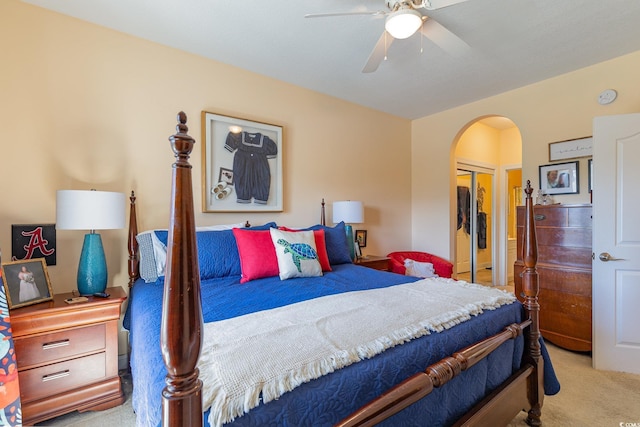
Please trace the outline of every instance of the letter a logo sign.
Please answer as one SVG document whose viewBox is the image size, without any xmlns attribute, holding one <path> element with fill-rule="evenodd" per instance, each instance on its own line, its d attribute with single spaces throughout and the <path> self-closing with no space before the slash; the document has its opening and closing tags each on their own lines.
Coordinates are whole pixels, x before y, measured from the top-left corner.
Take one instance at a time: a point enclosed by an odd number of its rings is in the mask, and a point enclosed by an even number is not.
<svg viewBox="0 0 640 427">
<path fill-rule="evenodd" d="M 54 223 L 47 225 L 12 225 L 12 260 L 26 260 L 36 258 L 45 258 L 46 264 L 50 266 L 56 264 L 56 235 Z"/>
</svg>

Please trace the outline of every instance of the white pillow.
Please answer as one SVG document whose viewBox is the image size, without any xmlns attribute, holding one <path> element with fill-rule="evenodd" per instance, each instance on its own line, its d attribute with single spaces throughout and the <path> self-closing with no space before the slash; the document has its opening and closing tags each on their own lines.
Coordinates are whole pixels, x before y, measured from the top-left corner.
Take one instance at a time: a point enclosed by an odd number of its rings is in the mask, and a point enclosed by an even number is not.
<svg viewBox="0 0 640 427">
<path fill-rule="evenodd" d="M 199 231 L 214 231 L 227 230 L 235 228 L 243 228 L 245 227 L 245 223 L 241 222 L 242 223 L 226 224 L 216 225 L 202 226 L 196 227 L 196 232 Z"/>
<path fill-rule="evenodd" d="M 140 266 L 140 276 L 147 282 L 154 282 L 160 277 L 165 275 L 167 248 L 156 236 L 155 230 L 150 230 L 139 233 L 136 237 L 139 244 Z M 214 231 L 227 230 L 235 228 L 243 228 L 246 223 L 237 223 L 231 224 L 215 225 L 196 227 L 196 232 L 201 231 Z M 159 231 L 168 231 L 165 229 L 156 229 Z"/>
<path fill-rule="evenodd" d="M 406 267 L 405 275 L 426 278 L 435 277 L 439 277 L 435 272 L 434 267 L 432 263 L 416 261 L 408 258 L 404 260 L 405 269 Z"/>
<path fill-rule="evenodd" d="M 271 228 L 270 231 L 272 240 L 276 250 L 280 279 L 284 280 L 295 277 L 309 277 L 322 276 L 322 269 L 318 259 L 317 251 L 315 243 L 315 239 L 313 231 L 303 231 L 289 232 Z"/>
</svg>

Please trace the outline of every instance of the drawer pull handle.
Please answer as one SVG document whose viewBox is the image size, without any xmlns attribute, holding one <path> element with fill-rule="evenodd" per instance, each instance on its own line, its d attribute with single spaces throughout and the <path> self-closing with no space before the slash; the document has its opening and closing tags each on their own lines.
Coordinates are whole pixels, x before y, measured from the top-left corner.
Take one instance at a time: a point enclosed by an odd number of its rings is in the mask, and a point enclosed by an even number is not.
<svg viewBox="0 0 640 427">
<path fill-rule="evenodd" d="M 54 380 L 66 377 L 70 375 L 70 371 L 69 370 L 65 370 L 63 371 L 46 375 L 42 377 L 42 382 L 45 382 Z"/>
<path fill-rule="evenodd" d="M 536 221 L 541 221 L 546 219 L 546 216 L 542 214 L 537 214 L 533 216 Z"/>
<path fill-rule="evenodd" d="M 64 339 L 66 340 L 54 341 L 56 342 L 45 343 L 42 345 L 42 349 L 45 350 L 57 348 L 66 346 L 70 345 L 70 340 L 68 339 Z"/>
</svg>

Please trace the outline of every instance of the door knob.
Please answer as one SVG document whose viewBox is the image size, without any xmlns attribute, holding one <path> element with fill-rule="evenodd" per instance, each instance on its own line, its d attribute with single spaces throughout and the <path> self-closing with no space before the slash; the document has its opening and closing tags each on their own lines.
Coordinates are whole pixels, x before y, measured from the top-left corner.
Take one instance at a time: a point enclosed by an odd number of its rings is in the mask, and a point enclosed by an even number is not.
<svg viewBox="0 0 640 427">
<path fill-rule="evenodd" d="M 612 257 L 609 253 L 605 252 L 604 252 L 599 255 L 599 259 L 604 262 L 612 261 L 616 261 L 625 260 L 623 259 Z"/>
</svg>

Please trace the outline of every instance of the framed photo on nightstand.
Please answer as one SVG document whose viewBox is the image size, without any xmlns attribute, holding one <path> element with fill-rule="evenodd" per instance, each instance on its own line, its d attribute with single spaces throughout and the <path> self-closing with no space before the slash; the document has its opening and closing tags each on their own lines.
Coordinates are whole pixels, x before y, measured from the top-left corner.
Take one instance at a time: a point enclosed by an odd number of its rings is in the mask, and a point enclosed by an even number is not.
<svg viewBox="0 0 640 427">
<path fill-rule="evenodd" d="M 367 246 L 367 230 L 355 230 L 355 239 L 358 244 L 361 248 Z"/>
<path fill-rule="evenodd" d="M 362 254 L 360 246 L 358 241 L 355 241 L 354 249 L 355 253 L 356 259 L 360 259 L 362 256 Z"/>
<path fill-rule="evenodd" d="M 23 260 L 5 263 L 1 264 L 2 274 L 2 280 L 7 297 L 7 301 L 9 309 L 35 304 L 53 299 L 53 294 L 44 258 Z"/>
</svg>

